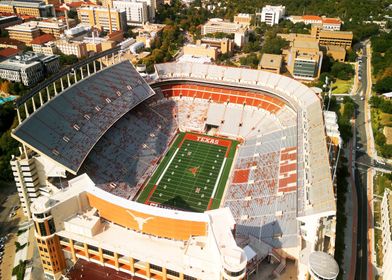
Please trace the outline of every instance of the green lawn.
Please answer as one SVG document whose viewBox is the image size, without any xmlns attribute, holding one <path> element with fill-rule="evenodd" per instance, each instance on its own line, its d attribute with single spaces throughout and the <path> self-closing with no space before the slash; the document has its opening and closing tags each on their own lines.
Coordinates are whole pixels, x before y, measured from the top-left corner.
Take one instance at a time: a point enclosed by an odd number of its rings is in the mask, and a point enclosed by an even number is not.
<svg viewBox="0 0 392 280">
<path fill-rule="evenodd" d="M 345 81 L 347 80 L 341 80 L 337 79 L 335 83 L 332 84 L 332 93 L 335 94 L 348 94 L 353 84 L 353 77 L 352 79 Z"/>
<path fill-rule="evenodd" d="M 231 147 L 196 141 L 191 139 L 184 139 L 186 134 L 181 132 L 151 178 L 147 185 L 136 201 L 143 203 L 154 203 L 180 209 L 201 212 L 219 207 L 236 150 L 237 142 L 229 140 L 230 146 Z M 188 135 L 199 136 L 196 134 L 192 134 L 188 133 Z M 220 139 L 208 136 L 209 138 Z"/>
<path fill-rule="evenodd" d="M 385 189 L 387 188 L 392 190 L 392 182 L 385 174 L 377 172 L 377 173 L 374 179 L 374 183 L 375 187 L 374 189 L 374 193 L 380 196 L 383 196 L 384 194 Z"/>
</svg>

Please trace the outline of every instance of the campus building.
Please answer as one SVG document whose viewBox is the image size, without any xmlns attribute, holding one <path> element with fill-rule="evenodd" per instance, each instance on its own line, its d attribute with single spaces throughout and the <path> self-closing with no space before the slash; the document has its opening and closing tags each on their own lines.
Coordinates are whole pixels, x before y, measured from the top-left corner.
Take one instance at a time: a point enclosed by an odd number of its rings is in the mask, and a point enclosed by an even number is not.
<svg viewBox="0 0 392 280">
<path fill-rule="evenodd" d="M 307 25 L 315 25 L 319 26 L 323 29 L 326 30 L 330 30 L 339 31 L 341 27 L 342 22 L 340 18 L 330 18 L 323 16 L 322 17 L 313 15 L 305 15 L 301 16 L 292 16 L 288 17 L 289 20 L 295 24 L 297 23 L 301 23 L 301 22 Z"/>
<path fill-rule="evenodd" d="M 184 55 L 186 55 L 196 57 L 207 57 L 213 59 L 211 60 L 216 60 L 218 53 L 217 48 L 215 47 L 210 46 L 206 44 L 186 44 L 183 49 Z"/>
<path fill-rule="evenodd" d="M 22 19 L 17 16 L 0 16 L 0 30 L 3 31 L 4 31 L 6 27 L 17 25 L 21 23 L 22 23 Z"/>
<path fill-rule="evenodd" d="M 309 80 L 313 80 L 319 77 L 321 69 L 323 54 L 320 50 L 319 46 L 317 41 L 298 40 L 294 40 L 291 44 L 291 46 L 287 53 L 287 67 L 288 71 L 292 74 L 294 78 L 298 79 Z"/>
<path fill-rule="evenodd" d="M 271 54 L 263 53 L 260 62 L 258 66 L 258 69 L 278 74 L 280 74 L 282 66 L 283 60 L 283 56 L 281 55 Z"/>
<path fill-rule="evenodd" d="M 126 16 L 126 12 L 113 8 L 112 9 L 108 8 L 101 7 L 95 6 L 90 6 L 88 7 L 82 7 L 78 9 L 78 16 L 80 23 L 92 26 L 95 26 L 100 29 L 111 32 L 114 31 L 125 30 L 127 29 L 126 24 L 127 19 Z"/>
<path fill-rule="evenodd" d="M 261 12 L 261 22 L 265 22 L 268 25 L 272 26 L 279 23 L 279 20 L 282 19 L 285 14 L 285 6 L 279 5 L 281 6 L 274 6 L 268 5 L 264 7 L 263 8 Z"/>
<path fill-rule="evenodd" d="M 113 1 L 113 7 L 120 10 L 125 10 L 126 12 L 127 24 L 130 26 L 139 26 L 143 25 L 150 20 L 148 16 L 148 7 L 146 2 L 142 1 L 133 0 L 130 0 L 126 1 Z"/>
<path fill-rule="evenodd" d="M 40 54 L 36 54 L 32 52 L 29 52 L 22 55 L 13 57 L 6 60 L 0 62 L 0 77 L 5 80 L 20 82 L 27 86 L 32 86 L 36 84 L 44 78 L 46 74 L 50 74 L 54 73 L 58 71 L 60 67 L 59 60 L 59 56 L 55 55 L 47 56 Z"/>
<path fill-rule="evenodd" d="M 39 0 L 15 0 L 11 1 L 0 1 L 0 13 L 6 13 L 22 15 L 26 15 L 36 17 L 55 17 L 55 12 L 53 4 L 47 4 L 43 1 Z"/>
<path fill-rule="evenodd" d="M 240 24 L 231 22 L 222 21 L 224 20 L 217 18 L 213 18 L 215 19 L 211 19 L 206 23 L 202 26 L 201 33 L 203 35 L 211 34 L 220 32 L 230 34 L 234 34 L 234 41 L 237 46 L 242 47 L 248 40 L 248 33 L 247 28 L 242 25 L 244 24 Z"/>
<path fill-rule="evenodd" d="M 226 38 L 219 38 L 207 37 L 203 37 L 199 40 L 197 40 L 197 44 L 207 44 L 214 47 L 218 48 L 219 52 L 223 54 L 230 53 L 233 51 L 234 47 L 234 42 L 232 39 Z"/>
<path fill-rule="evenodd" d="M 8 27 L 6 29 L 8 32 L 10 40 L 11 39 L 13 39 L 24 43 L 28 46 L 30 46 L 32 40 L 41 35 L 41 31 L 35 23 L 31 23 L 27 22 L 22 24 Z"/>
<path fill-rule="evenodd" d="M 392 266 L 392 193 L 389 189 L 385 189 L 381 205 L 381 221 L 382 239 L 383 261 L 382 273 L 383 279 L 391 279 L 392 277 L 391 264 Z"/>
<path fill-rule="evenodd" d="M 58 40 L 54 42 L 56 46 L 59 51 L 66 55 L 74 55 L 78 57 L 79 58 L 87 56 L 87 49 L 86 44 L 85 42 L 68 40 L 65 40 L 61 39 L 63 40 Z"/>
<path fill-rule="evenodd" d="M 47 55 L 51 55 L 55 53 L 57 49 L 54 43 L 55 39 L 56 40 L 54 36 L 50 34 L 44 34 L 38 37 L 37 37 L 31 41 L 31 45 L 34 53 L 41 53 Z"/>
<path fill-rule="evenodd" d="M 351 48 L 353 38 L 353 34 L 352 31 L 345 31 L 325 30 L 321 28 L 321 27 L 317 25 L 313 25 L 311 31 L 311 35 L 315 37 L 318 41 L 320 45 L 325 46 L 331 45 L 343 47 L 347 49 Z"/>
<path fill-rule="evenodd" d="M 251 24 L 252 16 L 249 14 L 244 13 L 240 13 L 235 16 L 233 22 L 238 24 L 242 24 L 244 26 L 250 26 Z"/>
</svg>

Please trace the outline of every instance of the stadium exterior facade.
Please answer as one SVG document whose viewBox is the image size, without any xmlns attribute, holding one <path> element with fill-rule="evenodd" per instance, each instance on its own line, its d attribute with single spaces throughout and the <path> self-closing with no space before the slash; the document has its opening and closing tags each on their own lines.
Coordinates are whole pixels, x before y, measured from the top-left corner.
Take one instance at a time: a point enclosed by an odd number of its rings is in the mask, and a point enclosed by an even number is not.
<svg viewBox="0 0 392 280">
<path fill-rule="evenodd" d="M 100 57 L 65 74 L 64 79 L 48 85 L 19 103 L 17 109 L 20 125 L 11 133 L 22 145 L 20 156 L 12 158 L 11 162 L 24 210 L 34 221 L 38 246 L 46 277 L 57 279 L 79 258 L 147 279 L 242 279 L 245 275 L 248 261 L 243 246 L 250 245 L 258 255 L 256 261 L 260 262 L 268 256 L 281 262 L 275 271 L 278 275 L 283 270 L 286 259 L 295 261 L 298 268 L 298 279 L 306 279 L 308 272 L 308 255 L 314 251 L 334 252 L 334 223 L 336 207 L 320 99 L 311 89 L 289 78 L 263 71 L 184 63 L 169 63 L 156 66 L 156 73 L 146 83 L 128 61 L 122 61 L 121 56 L 114 53 L 109 57 Z M 137 195 L 156 167 L 156 159 L 163 155 L 172 142 L 175 131 L 194 131 L 215 133 L 221 136 L 242 139 L 221 204 L 221 208 L 198 213 L 156 207 L 135 202 Z M 137 162 L 129 167 L 120 164 L 130 158 Z M 134 135 L 144 134 L 144 138 L 133 139 Z M 131 141 L 141 141 L 139 146 Z"/>
</svg>

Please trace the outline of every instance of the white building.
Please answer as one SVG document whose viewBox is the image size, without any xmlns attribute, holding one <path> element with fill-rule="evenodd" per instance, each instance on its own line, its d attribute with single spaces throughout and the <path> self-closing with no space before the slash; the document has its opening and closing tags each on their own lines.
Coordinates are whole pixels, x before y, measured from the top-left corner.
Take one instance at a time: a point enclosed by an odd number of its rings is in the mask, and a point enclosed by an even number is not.
<svg viewBox="0 0 392 280">
<path fill-rule="evenodd" d="M 222 19 L 218 18 L 212 18 L 214 19 L 210 19 L 207 23 L 203 25 L 201 30 L 201 34 L 204 35 L 220 32 L 230 34 L 234 34 L 235 36 L 234 41 L 237 46 L 242 47 L 248 40 L 248 32 L 247 28 L 243 26 L 243 24 L 236 23 L 223 21 Z"/>
<path fill-rule="evenodd" d="M 133 0 L 122 0 L 120 1 L 113 1 L 113 4 L 114 8 L 121 10 L 126 10 L 127 25 L 134 26 L 140 26 L 151 20 L 152 22 L 153 18 L 149 19 L 149 12 L 147 2 L 143 1 Z"/>
<path fill-rule="evenodd" d="M 59 56 L 56 55 L 46 56 L 42 54 L 38 54 L 31 52 L 29 52 L 22 55 L 19 55 L 5 60 L 0 63 L 0 78 L 10 81 L 20 82 L 27 86 L 32 86 L 36 84 L 40 81 L 45 77 L 46 73 L 53 73 L 57 71 L 60 67 L 59 60 Z"/>
<path fill-rule="evenodd" d="M 282 19 L 285 13 L 285 6 L 274 6 L 268 5 L 264 7 L 263 7 L 261 15 L 261 22 L 265 22 L 268 25 L 273 26 L 274 24 L 278 24 L 280 19 Z"/>
<path fill-rule="evenodd" d="M 386 188 L 383 198 L 381 206 L 381 220 L 382 238 L 383 260 L 383 266 L 382 271 L 383 275 L 383 279 L 392 279 L 392 269 L 391 271 L 392 263 L 392 226 L 391 222 L 392 214 L 392 191 Z"/>
</svg>

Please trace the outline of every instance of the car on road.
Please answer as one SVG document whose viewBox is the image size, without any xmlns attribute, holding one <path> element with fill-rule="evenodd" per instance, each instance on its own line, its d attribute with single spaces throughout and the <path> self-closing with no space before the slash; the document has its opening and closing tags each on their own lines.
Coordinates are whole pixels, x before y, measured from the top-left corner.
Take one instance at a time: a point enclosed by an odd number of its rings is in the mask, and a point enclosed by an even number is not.
<svg viewBox="0 0 392 280">
<path fill-rule="evenodd" d="M 12 218 L 17 214 L 13 211 L 13 212 L 10 213 L 9 217 Z"/>
<path fill-rule="evenodd" d="M 366 99 L 363 97 L 361 97 L 360 100 L 363 101 Z"/>
</svg>

